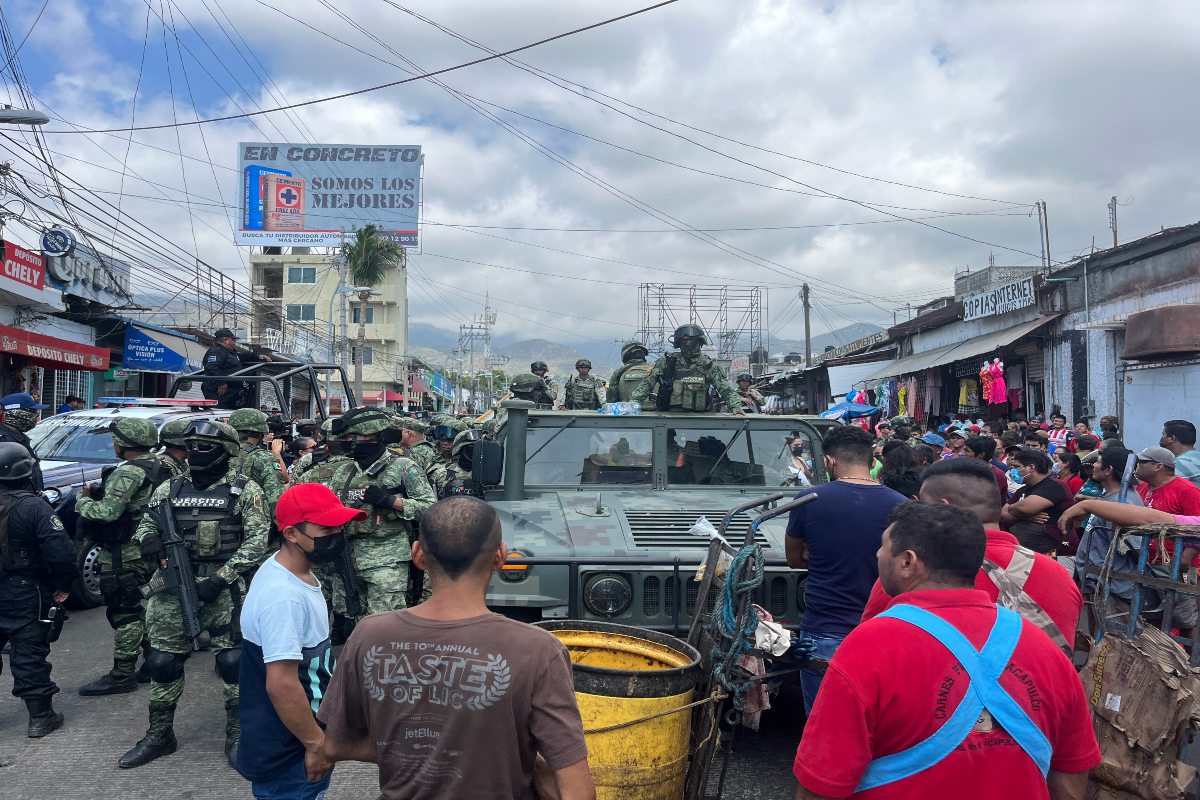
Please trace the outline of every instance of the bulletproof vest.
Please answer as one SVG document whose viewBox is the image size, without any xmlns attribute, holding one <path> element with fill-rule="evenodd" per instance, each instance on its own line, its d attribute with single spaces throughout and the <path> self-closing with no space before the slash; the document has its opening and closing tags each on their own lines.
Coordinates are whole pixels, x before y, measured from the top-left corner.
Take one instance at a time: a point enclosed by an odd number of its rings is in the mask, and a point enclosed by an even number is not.
<svg viewBox="0 0 1200 800">
<path fill-rule="evenodd" d="M 242 474 L 244 470 L 246 460 L 250 455 L 260 449 L 260 445 L 254 445 L 247 442 L 243 442 L 240 447 L 239 453 L 230 459 L 230 468 Z"/>
<path fill-rule="evenodd" d="M 633 393 L 643 381 L 647 377 L 653 372 L 653 365 L 645 362 L 629 364 L 619 377 L 618 387 L 616 387 L 620 401 L 627 402 L 631 400 Z"/>
<path fill-rule="evenodd" d="M 589 376 L 586 380 L 581 380 L 577 375 L 570 378 L 566 383 L 564 397 L 565 404 L 568 409 L 594 409 L 599 407 L 598 396 L 596 388 L 597 379 Z"/>
<path fill-rule="evenodd" d="M 447 482 L 442 494 L 442 498 L 461 495 L 467 495 L 482 498 L 484 494 L 482 487 L 477 484 L 474 480 L 468 477 L 456 477 Z"/>
<path fill-rule="evenodd" d="M 156 456 L 146 456 L 126 462 L 144 472 L 142 482 L 134 494 L 134 500 L 140 495 L 144 495 L 143 502 L 136 505 L 132 503 L 125 508 L 118 519 L 110 523 L 103 523 L 87 519 L 81 516 L 77 518 L 77 532 L 83 539 L 105 544 L 124 544 L 131 540 L 153 490 L 163 482 L 174 476 L 170 467 Z M 102 481 L 106 484 L 109 477 L 118 465 L 111 465 L 102 469 Z M 101 500 L 102 496 L 93 495 L 94 499 Z"/>
<path fill-rule="evenodd" d="M 178 532 L 185 543 L 194 563 L 224 563 L 235 553 L 242 543 L 244 535 L 243 519 L 235 506 L 248 479 L 240 474 L 230 483 L 222 483 L 203 490 L 197 489 L 191 481 L 182 476 L 173 479 L 168 499 Z"/>
<path fill-rule="evenodd" d="M 328 486 L 335 473 L 350 457 L 342 455 L 335 455 L 324 458 L 319 462 L 315 459 L 295 478 L 294 483 L 320 483 Z"/>
<path fill-rule="evenodd" d="M 680 363 L 680 358 L 676 356 L 669 406 L 673 409 L 695 412 L 704 412 L 709 410 L 709 379 L 707 374 L 712 362 L 707 356 L 702 356 L 687 366 Z"/>
<path fill-rule="evenodd" d="M 32 560 L 25 551 L 17 552 L 10 545 L 9 522 L 12 511 L 25 498 L 39 496 L 34 492 L 25 490 L 7 491 L 0 491 L 0 579 L 14 570 L 27 569 L 33 566 Z"/>
</svg>

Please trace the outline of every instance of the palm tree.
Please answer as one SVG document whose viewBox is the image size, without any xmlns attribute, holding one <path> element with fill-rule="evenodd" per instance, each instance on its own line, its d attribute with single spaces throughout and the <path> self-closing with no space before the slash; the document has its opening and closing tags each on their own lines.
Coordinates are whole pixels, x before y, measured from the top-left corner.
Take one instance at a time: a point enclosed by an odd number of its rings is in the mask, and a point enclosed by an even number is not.
<svg viewBox="0 0 1200 800">
<path fill-rule="evenodd" d="M 356 230 L 354 240 L 342 244 L 342 255 L 348 268 L 352 285 L 356 287 L 374 287 L 384 282 L 391 269 L 403 269 L 405 265 L 405 249 L 394 241 L 379 235 L 377 226 L 369 224 Z M 372 293 L 368 290 L 357 292 L 358 309 L 357 355 L 354 360 L 354 376 L 356 391 L 361 404 L 363 396 L 363 356 L 366 339 L 366 305 Z"/>
</svg>

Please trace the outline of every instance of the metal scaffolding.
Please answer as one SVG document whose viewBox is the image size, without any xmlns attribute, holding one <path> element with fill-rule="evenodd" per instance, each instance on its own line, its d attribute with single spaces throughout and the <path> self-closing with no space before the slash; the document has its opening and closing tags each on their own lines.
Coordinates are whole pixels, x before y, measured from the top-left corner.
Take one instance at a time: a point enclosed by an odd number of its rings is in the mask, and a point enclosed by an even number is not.
<svg viewBox="0 0 1200 800">
<path fill-rule="evenodd" d="M 718 360 L 729 361 L 741 357 L 749 357 L 763 342 L 763 321 L 766 311 L 765 293 L 760 287 L 641 284 L 639 288 L 639 335 L 653 354 L 671 350 L 668 339 L 679 325 L 694 323 L 705 329 L 709 339 L 708 351 Z"/>
</svg>

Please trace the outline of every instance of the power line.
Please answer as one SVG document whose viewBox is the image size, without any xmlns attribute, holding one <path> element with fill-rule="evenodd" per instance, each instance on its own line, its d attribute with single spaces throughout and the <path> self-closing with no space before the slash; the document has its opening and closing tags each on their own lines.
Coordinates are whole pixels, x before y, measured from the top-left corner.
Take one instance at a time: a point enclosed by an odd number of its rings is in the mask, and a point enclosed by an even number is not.
<svg viewBox="0 0 1200 800">
<path fill-rule="evenodd" d="M 9 69 L 14 63 L 21 50 L 40 21 L 48 5 L 49 0 L 44 1 L 38 13 L 21 41 L 13 51 L 5 63 L 0 69 L 0 73 Z"/>
<path fill-rule="evenodd" d="M 499 53 L 419 75 L 366 88 L 287 105 L 240 114 L 228 115 L 181 123 L 110 129 L 86 129 L 90 133 L 113 133 L 165 129 L 173 127 L 184 127 L 245 118 L 305 107 L 373 92 L 441 75 L 490 61 L 614 23 L 673 4 L 679 0 L 664 0 L 657 4 L 546 38 Z M 76 130 L 46 131 L 55 134 L 69 134 L 80 133 Z"/>
</svg>

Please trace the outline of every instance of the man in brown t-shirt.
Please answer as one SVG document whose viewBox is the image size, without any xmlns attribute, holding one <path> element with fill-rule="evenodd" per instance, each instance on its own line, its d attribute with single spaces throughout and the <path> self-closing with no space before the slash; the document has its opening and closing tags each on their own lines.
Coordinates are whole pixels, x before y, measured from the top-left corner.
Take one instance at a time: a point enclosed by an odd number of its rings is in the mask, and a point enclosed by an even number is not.
<svg viewBox="0 0 1200 800">
<path fill-rule="evenodd" d="M 500 568 L 507 556 L 497 515 L 489 505 L 470 496 L 456 496 L 438 502 L 423 514 L 420 540 L 413 543 L 412 562 L 431 576 L 433 595 L 415 608 L 372 615 L 360 621 L 346 644 L 317 718 L 325 725 L 325 752 L 331 760 L 360 760 L 379 764 L 380 800 L 458 800 L 465 798 L 528 800 L 558 796 L 564 800 L 593 800 L 595 796 L 567 651 L 552 634 L 487 611 L 484 599 L 491 574 Z M 555 780 L 539 780 L 537 795 L 533 789 L 535 760 L 540 754 Z"/>
</svg>

